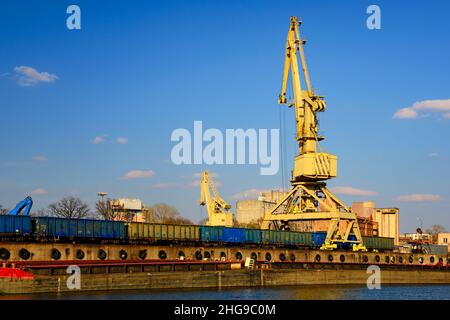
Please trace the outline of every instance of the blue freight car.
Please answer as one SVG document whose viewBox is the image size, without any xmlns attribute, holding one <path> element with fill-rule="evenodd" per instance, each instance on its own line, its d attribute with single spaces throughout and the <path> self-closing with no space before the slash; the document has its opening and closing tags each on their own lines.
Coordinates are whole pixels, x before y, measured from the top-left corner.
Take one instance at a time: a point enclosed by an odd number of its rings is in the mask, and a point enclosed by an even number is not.
<svg viewBox="0 0 450 320">
<path fill-rule="evenodd" d="M 312 232 L 312 246 L 314 247 L 318 247 L 322 246 L 322 245 L 325 241 L 326 236 L 326 232 Z"/>
<path fill-rule="evenodd" d="M 232 228 L 224 227 L 223 230 L 223 242 L 226 243 L 244 243 L 245 241 L 245 230 L 241 228 Z"/>
<path fill-rule="evenodd" d="M 10 235 L 14 234 L 25 235 L 29 235 L 31 232 L 31 221 L 30 216 L 12 215 L 0 215 L 0 235 Z"/>
<path fill-rule="evenodd" d="M 200 240 L 203 242 L 207 242 L 230 243 L 246 243 L 246 229 L 242 228 L 235 228 L 216 226 L 200 226 Z"/>
<path fill-rule="evenodd" d="M 81 238 L 118 239 L 124 239 L 126 236 L 125 223 L 122 221 L 112 221 L 88 219 L 73 219 L 50 217 L 36 217 L 34 220 L 34 231 L 37 235 L 49 237 L 76 238 Z"/>
</svg>

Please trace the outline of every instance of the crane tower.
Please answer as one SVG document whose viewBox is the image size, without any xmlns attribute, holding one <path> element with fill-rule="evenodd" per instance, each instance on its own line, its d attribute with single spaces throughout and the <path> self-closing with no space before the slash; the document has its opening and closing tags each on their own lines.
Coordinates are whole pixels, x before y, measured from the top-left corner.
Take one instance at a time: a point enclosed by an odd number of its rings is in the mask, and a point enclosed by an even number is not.
<svg viewBox="0 0 450 320">
<path fill-rule="evenodd" d="M 207 207 L 208 218 L 207 225 L 212 226 L 218 226 L 233 227 L 233 214 L 229 210 L 231 209 L 231 205 L 226 202 L 220 197 L 208 172 L 204 171 L 200 184 L 201 191 L 200 200 L 200 205 Z"/>
<path fill-rule="evenodd" d="M 289 229 L 289 221 L 305 221 L 328 220 L 329 224 L 325 241 L 321 249 L 336 249 L 339 243 L 352 243 L 354 251 L 366 250 L 363 244 L 355 213 L 327 189 L 325 181 L 337 176 L 337 156 L 321 151 L 319 142 L 325 138 L 318 135 L 318 113 L 326 111 L 326 103 L 323 96 L 317 95 L 312 89 L 303 48 L 306 41 L 301 39 L 299 29 L 301 22 L 295 17 L 291 17 L 289 30 L 286 43 L 284 69 L 282 87 L 278 102 L 280 104 L 286 104 L 290 107 L 294 107 L 296 123 L 296 139 L 298 143 L 299 151 L 295 158 L 290 191 L 284 198 L 265 214 L 262 225 L 263 229 Z M 286 92 L 289 78 L 291 79 L 294 99 L 291 103 L 287 101 Z M 301 85 L 298 55 L 300 59 L 302 74 L 307 88 L 302 89 Z"/>
</svg>

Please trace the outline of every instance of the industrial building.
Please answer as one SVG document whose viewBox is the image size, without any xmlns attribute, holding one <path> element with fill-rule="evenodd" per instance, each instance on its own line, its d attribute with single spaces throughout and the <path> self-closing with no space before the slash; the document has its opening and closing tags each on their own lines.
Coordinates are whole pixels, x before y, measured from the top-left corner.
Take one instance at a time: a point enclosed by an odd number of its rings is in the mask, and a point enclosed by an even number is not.
<svg viewBox="0 0 450 320">
<path fill-rule="evenodd" d="M 352 211 L 354 211 L 358 217 L 370 224 L 370 220 L 376 223 L 372 225 L 372 228 L 377 228 L 377 232 L 378 236 L 383 237 L 391 237 L 395 239 L 395 245 L 399 245 L 399 209 L 394 207 L 392 208 L 376 208 L 374 201 L 366 201 L 362 202 L 356 202 L 352 203 Z M 364 223 L 359 227 L 364 229 Z"/>
<path fill-rule="evenodd" d="M 439 233 L 437 236 L 437 244 L 440 245 L 446 245 L 448 248 L 448 252 L 450 252 L 450 233 Z"/>
<path fill-rule="evenodd" d="M 246 226 L 259 226 L 267 211 L 268 211 L 277 203 L 283 199 L 287 195 L 287 191 L 277 190 L 272 190 L 265 192 L 261 192 L 258 199 L 251 199 L 241 200 L 236 202 L 236 220 L 239 225 Z"/>
<path fill-rule="evenodd" d="M 145 206 L 143 202 L 139 199 L 120 198 L 110 200 L 110 206 L 113 213 L 112 215 L 114 220 L 121 221 L 146 222 L 150 221 L 149 216 L 150 210 Z"/>
</svg>

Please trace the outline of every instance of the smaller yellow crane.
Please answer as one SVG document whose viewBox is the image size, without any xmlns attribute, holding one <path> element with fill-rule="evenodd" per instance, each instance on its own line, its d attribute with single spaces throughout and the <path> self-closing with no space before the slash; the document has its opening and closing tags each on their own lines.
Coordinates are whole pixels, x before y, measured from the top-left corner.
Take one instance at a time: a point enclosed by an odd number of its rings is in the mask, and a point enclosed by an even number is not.
<svg viewBox="0 0 450 320">
<path fill-rule="evenodd" d="M 200 184 L 201 191 L 200 200 L 200 205 L 207 207 L 208 216 L 208 220 L 206 224 L 210 226 L 218 226 L 233 227 L 233 213 L 228 211 L 231 209 L 231 205 L 224 201 L 218 194 L 211 177 L 207 171 L 205 171 L 202 176 Z M 210 190 L 212 190 L 212 196 L 210 191 Z"/>
</svg>

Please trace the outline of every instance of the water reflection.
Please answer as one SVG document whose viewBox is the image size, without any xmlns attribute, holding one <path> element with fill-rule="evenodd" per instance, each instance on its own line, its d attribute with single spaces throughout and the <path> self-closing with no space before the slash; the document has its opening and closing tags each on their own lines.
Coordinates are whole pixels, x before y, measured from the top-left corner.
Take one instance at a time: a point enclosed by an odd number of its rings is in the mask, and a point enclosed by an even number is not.
<svg viewBox="0 0 450 320">
<path fill-rule="evenodd" d="M 297 286 L 262 288 L 240 288 L 224 289 L 172 290 L 155 290 L 124 292 L 106 292 L 84 293 L 76 292 L 69 294 L 50 295 L 46 294 L 29 296 L 2 296 L 0 299 L 58 299 L 107 300 L 111 299 L 116 300 L 231 300 L 321 300 L 407 300 L 411 299 L 418 300 L 450 300 L 450 285 L 398 285 L 382 286 L 381 290 L 370 290 L 364 286 L 340 286 L 329 285 L 325 286 Z"/>
</svg>

